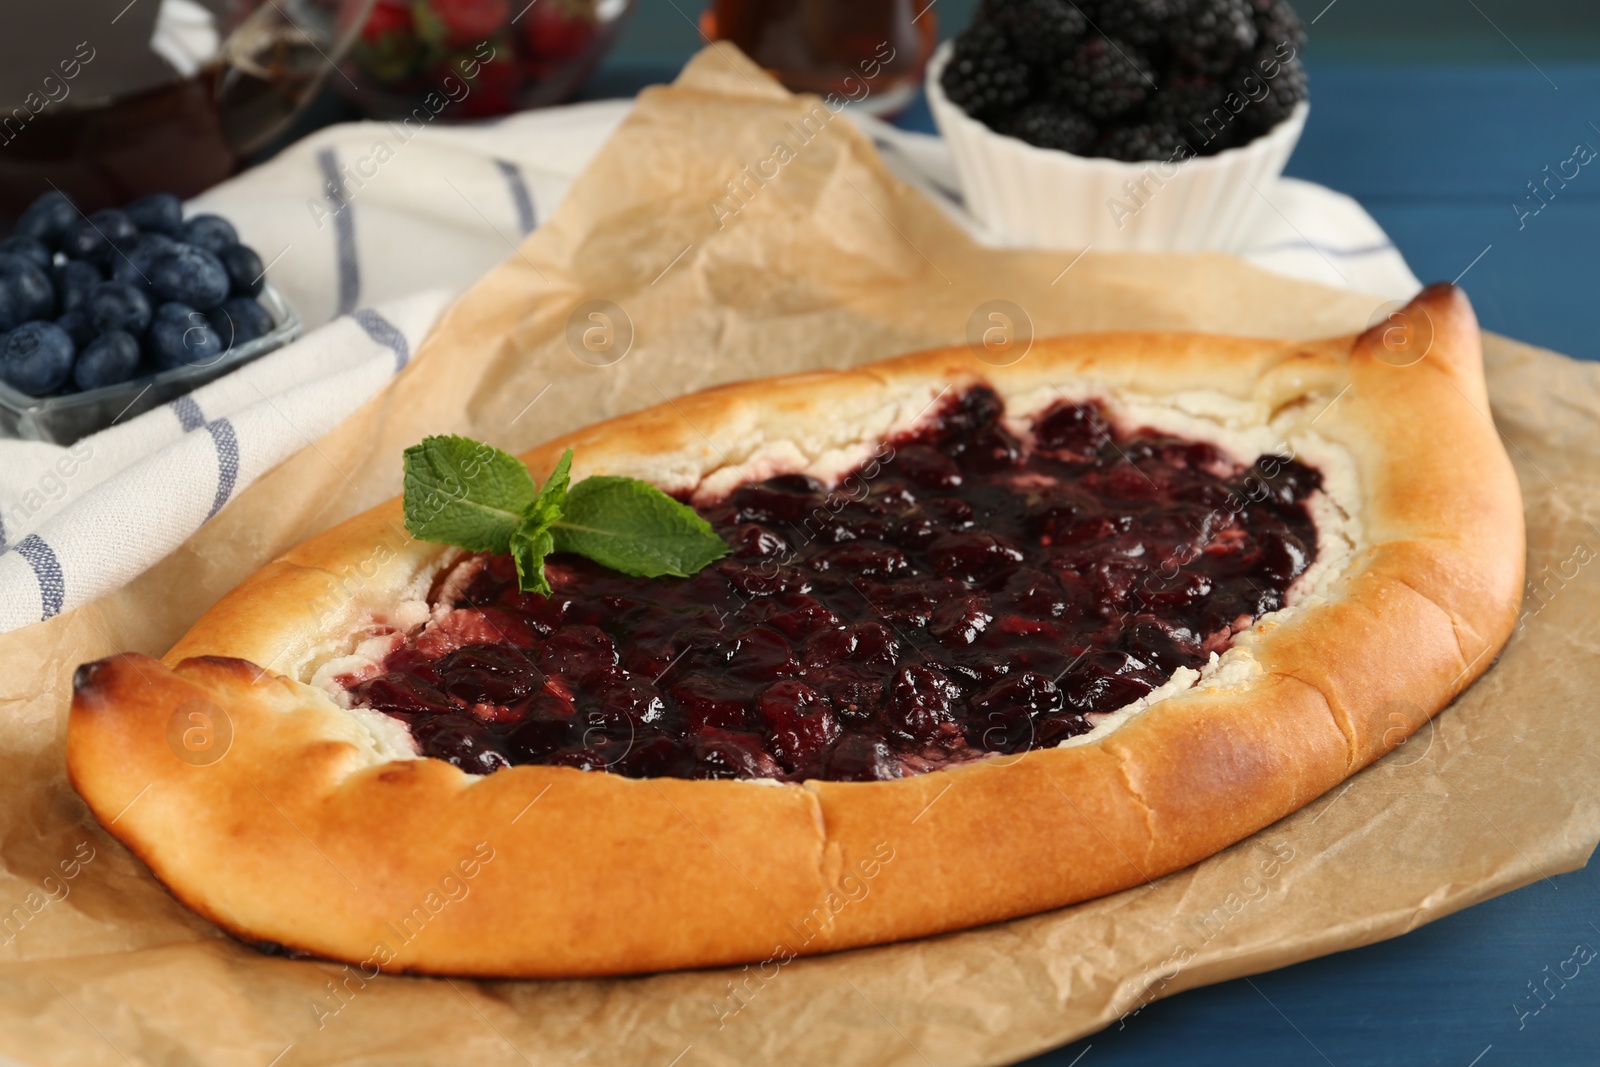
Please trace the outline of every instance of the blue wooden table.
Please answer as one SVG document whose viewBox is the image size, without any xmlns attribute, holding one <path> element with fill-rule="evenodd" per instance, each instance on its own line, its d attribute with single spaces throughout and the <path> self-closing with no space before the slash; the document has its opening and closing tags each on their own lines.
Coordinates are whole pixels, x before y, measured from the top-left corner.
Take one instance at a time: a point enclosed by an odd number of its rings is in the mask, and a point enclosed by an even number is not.
<svg viewBox="0 0 1600 1067">
<path fill-rule="evenodd" d="M 1351 194 L 1379 221 L 1423 281 L 1461 278 L 1487 328 L 1583 359 L 1600 360 L 1600 66 L 1523 65 L 1431 67 L 1312 65 L 1313 105 L 1310 123 L 1287 172 Z M 1600 863 L 1481 904 L 1391 941 L 1159 1001 L 1130 1021 L 1029 1061 L 1034 1067 L 1273 1064 L 1481 1067 L 1600 1064 L 1600 957 L 1570 981 L 1545 983 L 1581 944 L 1600 954 Z M 933 131 L 925 109 L 912 108 L 900 121 L 909 128 Z"/>
<path fill-rule="evenodd" d="M 1600 357 L 1600 67 L 1529 62 L 1494 66 L 1311 65 L 1313 104 L 1310 123 L 1287 172 L 1351 194 L 1378 220 L 1423 281 L 1461 279 L 1487 328 L 1583 359 Z M 1568 981 L 1550 980 L 1581 944 L 1600 955 L 1600 863 L 1585 870 L 1549 879 L 1433 923 L 1398 939 L 1161 1000 L 1132 1020 L 1028 1061 L 1035 1067 L 1103 1067 L 1156 1064 L 1231 1067 L 1249 1064 L 1486 1067 L 1600 1065 L 1600 957 Z M 588 95 L 617 95 L 671 77 L 681 59 L 603 67 Z M 935 132 L 926 107 L 919 102 L 897 120 L 904 128 Z"/>
</svg>

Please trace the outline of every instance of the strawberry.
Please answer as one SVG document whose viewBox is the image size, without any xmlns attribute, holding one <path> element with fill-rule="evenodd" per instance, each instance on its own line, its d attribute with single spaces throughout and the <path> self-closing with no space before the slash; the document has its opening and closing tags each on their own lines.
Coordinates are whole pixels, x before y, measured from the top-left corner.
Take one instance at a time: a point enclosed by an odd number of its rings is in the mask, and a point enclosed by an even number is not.
<svg viewBox="0 0 1600 1067">
<path fill-rule="evenodd" d="M 361 30 L 361 36 L 364 41 L 375 44 L 381 42 L 393 34 L 408 34 L 412 32 L 412 19 L 409 4 L 403 0 L 377 0 Z"/>
<path fill-rule="evenodd" d="M 482 66 L 478 77 L 472 82 L 472 94 L 463 102 L 462 113 L 468 117 L 480 117 L 506 113 L 516 109 L 515 95 L 522 83 L 522 78 L 513 61 L 510 50 L 506 47 L 497 59 Z"/>
<path fill-rule="evenodd" d="M 581 53 L 598 32 L 594 0 L 535 0 L 521 18 L 524 46 L 529 57 L 542 60 L 562 60 Z"/>
<path fill-rule="evenodd" d="M 474 44 L 492 37 L 509 21 L 511 15 L 510 0 L 414 0 L 412 10 L 419 34 L 429 43 L 442 48 Z"/>
<path fill-rule="evenodd" d="M 458 118 L 475 118 L 506 113 L 517 108 L 516 94 L 522 83 L 522 75 L 518 69 L 508 41 L 501 37 L 491 43 L 492 52 L 487 49 L 458 52 L 447 58 L 432 71 L 432 79 L 436 85 L 444 85 L 443 79 L 450 77 L 466 82 L 469 89 L 468 95 L 457 104 L 451 105 L 452 116 Z M 476 57 L 487 54 L 494 56 L 485 62 Z M 468 71 L 475 71 L 469 79 Z"/>
<path fill-rule="evenodd" d="M 398 0 L 380 0 L 373 7 L 361 31 L 361 38 L 354 51 L 355 58 L 362 69 L 379 83 L 390 84 L 404 80 L 412 74 L 423 58 L 425 47 L 415 34 L 409 4 Z"/>
</svg>

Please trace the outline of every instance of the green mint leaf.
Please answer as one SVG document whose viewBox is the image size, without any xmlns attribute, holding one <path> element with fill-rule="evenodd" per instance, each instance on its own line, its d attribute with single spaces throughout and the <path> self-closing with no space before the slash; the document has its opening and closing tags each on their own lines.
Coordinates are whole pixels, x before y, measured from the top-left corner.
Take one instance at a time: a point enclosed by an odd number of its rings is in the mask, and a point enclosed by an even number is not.
<svg viewBox="0 0 1600 1067">
<path fill-rule="evenodd" d="M 407 530 L 421 540 L 451 544 L 473 551 L 504 553 L 510 550 L 512 539 L 536 498 L 536 484 L 524 465 L 515 456 L 461 436 L 431 436 L 404 452 L 404 511 Z"/>
<path fill-rule="evenodd" d="M 512 538 L 510 548 L 518 573 L 520 589 L 549 596 L 552 591 L 545 574 L 543 563 L 544 557 L 554 550 L 551 528 L 561 517 L 569 485 L 572 450 L 566 449 Z"/>
<path fill-rule="evenodd" d="M 511 540 L 510 551 L 516 565 L 520 590 L 548 596 L 552 593 L 544 568 L 544 559 L 553 549 L 553 538 L 548 526 L 531 515 L 514 534 Z"/>
<path fill-rule="evenodd" d="M 562 517 L 551 527 L 555 551 L 576 553 L 624 574 L 648 577 L 667 575 L 686 577 L 728 553 L 728 546 L 695 511 L 641 480 L 614 476 L 594 476 L 577 483 L 568 491 Z"/>
<path fill-rule="evenodd" d="M 574 452 L 569 447 L 559 459 L 533 505 L 531 514 L 548 515 L 551 523 L 560 518 L 568 495 L 570 476 L 570 467 Z"/>
</svg>

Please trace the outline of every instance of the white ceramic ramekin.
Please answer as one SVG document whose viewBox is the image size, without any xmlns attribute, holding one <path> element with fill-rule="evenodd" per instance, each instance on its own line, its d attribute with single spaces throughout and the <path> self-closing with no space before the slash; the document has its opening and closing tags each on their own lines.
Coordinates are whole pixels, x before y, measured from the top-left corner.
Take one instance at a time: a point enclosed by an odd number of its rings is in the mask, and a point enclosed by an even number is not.
<svg viewBox="0 0 1600 1067">
<path fill-rule="evenodd" d="M 1282 172 L 1304 128 L 1309 106 L 1301 101 L 1290 117 L 1251 143 L 1210 156 L 1173 161 L 1128 162 L 1079 156 L 1039 147 L 996 132 L 966 114 L 944 95 L 938 79 L 952 51 L 948 41 L 934 54 L 926 75 L 927 99 L 940 132 L 949 144 L 968 210 L 1000 238 L 1017 245 L 1113 250 L 1236 251 L 1259 211 L 1272 211 L 1264 196 Z"/>
</svg>

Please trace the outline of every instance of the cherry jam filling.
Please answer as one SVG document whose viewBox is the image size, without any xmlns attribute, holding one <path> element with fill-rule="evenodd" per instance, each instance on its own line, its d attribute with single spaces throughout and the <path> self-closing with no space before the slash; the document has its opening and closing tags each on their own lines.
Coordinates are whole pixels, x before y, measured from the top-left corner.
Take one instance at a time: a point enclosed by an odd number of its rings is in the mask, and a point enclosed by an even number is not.
<svg viewBox="0 0 1600 1067">
<path fill-rule="evenodd" d="M 1163 684 L 1180 667 L 1199 669 L 1255 618 L 1284 606 L 1286 592 L 1316 556 L 1316 530 L 1304 502 L 1321 484 L 1319 473 L 1291 459 L 1267 456 L 1244 468 L 1209 445 L 1148 430 L 1118 436 L 1097 403 L 1061 403 L 1041 413 L 1021 439 L 1002 422 L 1003 402 L 985 386 L 956 397 L 912 432 L 891 440 L 833 489 L 798 473 L 746 484 L 700 511 L 733 548 L 730 556 L 688 579 L 632 579 L 573 556 L 549 557 L 550 597 L 520 591 L 509 557 L 473 557 L 453 579 L 452 610 L 385 658 L 382 674 L 352 687 L 352 701 L 406 721 L 422 752 L 478 774 L 528 762 L 646 777 L 872 780 L 897 777 L 983 756 L 1057 745 Z"/>
</svg>

